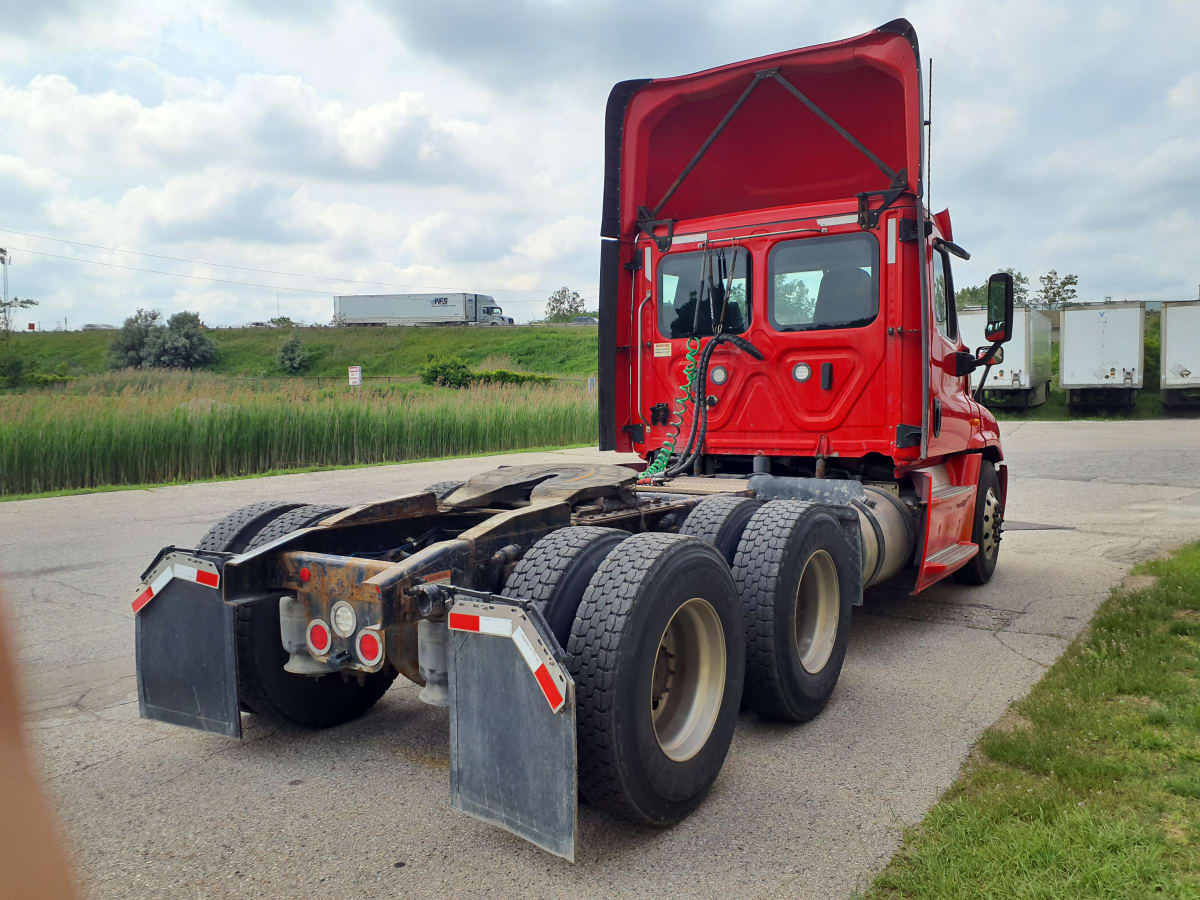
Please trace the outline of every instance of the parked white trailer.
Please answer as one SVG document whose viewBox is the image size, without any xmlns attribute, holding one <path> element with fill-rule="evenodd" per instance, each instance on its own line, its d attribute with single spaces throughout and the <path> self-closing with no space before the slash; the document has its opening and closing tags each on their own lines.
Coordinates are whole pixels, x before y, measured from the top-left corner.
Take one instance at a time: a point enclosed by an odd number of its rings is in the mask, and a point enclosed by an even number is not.
<svg viewBox="0 0 1200 900">
<path fill-rule="evenodd" d="M 488 294 L 459 293 L 360 295 L 334 296 L 335 315 L 347 325 L 397 326 L 460 325 L 513 325 L 515 320 L 504 315 L 502 310 Z"/>
<path fill-rule="evenodd" d="M 1051 320 L 1044 312 L 1019 305 L 1014 311 L 1012 338 L 1004 348 L 1004 360 L 989 369 L 985 389 L 985 398 L 989 405 L 1027 407 L 1038 406 L 1046 401 L 1052 373 L 1051 352 Z M 970 352 L 989 344 L 984 338 L 986 309 L 963 309 L 958 312 L 959 335 Z M 979 368 L 971 374 L 972 390 L 977 390 L 985 368 Z"/>
<path fill-rule="evenodd" d="M 1164 405 L 1173 406 L 1188 404 L 1200 404 L 1200 300 L 1164 302 L 1161 309 L 1161 357 L 1160 380 L 1161 395 Z"/>
<path fill-rule="evenodd" d="M 1059 386 L 1068 392 L 1068 405 L 1072 408 L 1091 406 L 1132 406 L 1143 384 L 1144 370 L 1144 303 L 1140 301 L 1072 304 L 1063 308 L 1060 330 Z"/>
</svg>

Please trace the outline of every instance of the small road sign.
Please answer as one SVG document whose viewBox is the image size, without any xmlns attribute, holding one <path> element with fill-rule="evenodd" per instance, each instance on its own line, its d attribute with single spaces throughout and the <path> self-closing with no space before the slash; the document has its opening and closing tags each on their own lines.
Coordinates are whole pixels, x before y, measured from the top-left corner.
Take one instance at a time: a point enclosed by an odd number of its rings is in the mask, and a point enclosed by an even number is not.
<svg viewBox="0 0 1200 900">
<path fill-rule="evenodd" d="M 351 366 L 348 368 L 349 384 L 351 386 L 361 386 L 362 382 L 362 370 L 361 366 Z"/>
</svg>

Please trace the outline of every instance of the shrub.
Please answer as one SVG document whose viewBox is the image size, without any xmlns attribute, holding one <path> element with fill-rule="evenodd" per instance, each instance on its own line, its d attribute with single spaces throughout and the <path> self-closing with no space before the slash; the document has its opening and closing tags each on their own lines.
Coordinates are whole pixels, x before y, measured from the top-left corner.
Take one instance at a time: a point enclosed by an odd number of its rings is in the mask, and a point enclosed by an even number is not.
<svg viewBox="0 0 1200 900">
<path fill-rule="evenodd" d="M 455 358 L 432 360 L 421 372 L 421 379 L 424 384 L 458 388 L 465 388 L 470 385 L 472 378 L 472 373 L 465 363 L 461 359 Z"/>
<path fill-rule="evenodd" d="M 505 385 L 550 384 L 555 380 L 548 376 L 517 372 L 505 369 L 477 372 L 472 372 L 460 358 L 451 358 L 431 361 L 422 371 L 421 378 L 425 384 L 456 388 L 467 388 L 473 385 Z"/>
<path fill-rule="evenodd" d="M 282 346 L 276 358 L 278 368 L 286 372 L 297 374 L 306 369 L 310 361 L 308 353 L 302 345 L 298 336 L 292 335 Z"/>
<path fill-rule="evenodd" d="M 147 310 L 139 308 L 134 315 L 126 318 L 121 328 L 114 336 L 110 344 L 107 360 L 107 364 L 110 369 L 138 368 L 143 366 L 143 354 L 147 341 L 154 332 L 162 329 L 159 319 L 161 314 L 156 310 Z"/>
<path fill-rule="evenodd" d="M 14 388 L 19 386 L 24 382 L 26 375 L 26 364 L 23 358 L 15 356 L 8 356 L 0 359 L 0 379 L 6 387 Z"/>
<path fill-rule="evenodd" d="M 215 362 L 217 355 L 216 346 L 206 334 L 198 312 L 181 311 L 171 316 L 165 328 L 152 329 L 142 350 L 143 366 L 161 368 L 198 368 Z"/>
</svg>

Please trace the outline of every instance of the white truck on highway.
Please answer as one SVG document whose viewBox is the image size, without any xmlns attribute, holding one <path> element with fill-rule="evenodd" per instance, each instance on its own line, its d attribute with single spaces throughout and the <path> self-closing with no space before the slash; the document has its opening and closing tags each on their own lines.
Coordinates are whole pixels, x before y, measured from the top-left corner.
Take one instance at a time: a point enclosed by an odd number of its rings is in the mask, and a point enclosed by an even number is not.
<svg viewBox="0 0 1200 900">
<path fill-rule="evenodd" d="M 1046 314 L 1038 310 L 1020 306 L 1015 309 L 1012 337 L 1001 361 L 988 369 L 984 397 L 989 405 L 1027 408 L 1040 405 L 1046 401 L 1052 373 L 1051 350 L 1051 322 Z M 987 344 L 984 335 L 988 311 L 981 309 L 961 309 L 958 314 L 960 337 L 970 351 Z M 970 375 L 972 391 L 977 390 L 985 369 L 977 369 Z"/>
<path fill-rule="evenodd" d="M 502 310 L 489 295 L 456 292 L 451 293 L 417 294 L 359 295 L 334 296 L 335 318 L 346 325 L 389 326 L 471 325 L 509 326 L 514 324 L 514 320 L 504 315 Z"/>
</svg>

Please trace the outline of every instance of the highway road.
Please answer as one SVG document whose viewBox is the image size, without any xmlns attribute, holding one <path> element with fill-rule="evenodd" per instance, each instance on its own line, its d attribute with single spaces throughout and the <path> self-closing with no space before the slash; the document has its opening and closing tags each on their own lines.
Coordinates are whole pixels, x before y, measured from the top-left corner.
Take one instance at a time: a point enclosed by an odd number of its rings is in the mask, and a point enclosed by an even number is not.
<svg viewBox="0 0 1200 900">
<path fill-rule="evenodd" d="M 139 574 L 162 544 L 191 545 L 217 517 L 261 498 L 355 504 L 513 462 L 602 457 L 586 450 L 471 459 L 0 503 L 0 586 L 7 598 L 5 621 L 17 655 L 32 746 L 88 894 L 99 897 L 191 897 L 597 896 L 638 895 L 834 897 L 859 889 L 887 862 L 903 834 L 951 784 L 978 735 L 1037 680 L 1135 562 L 1200 536 L 1200 420 L 1147 422 L 1004 423 L 1010 466 L 1008 524 L 996 577 L 982 589 L 943 584 L 916 598 L 888 590 L 872 593 L 856 613 L 846 667 L 827 711 L 806 726 L 785 726 L 742 713 L 729 759 L 709 798 L 688 820 L 667 830 L 633 828 L 581 808 L 579 860 L 574 866 L 448 808 L 447 713 L 419 703 L 416 688 L 401 681 L 361 720 L 321 733 L 273 727 L 246 716 L 243 743 L 137 718 L 131 602 Z"/>
</svg>

